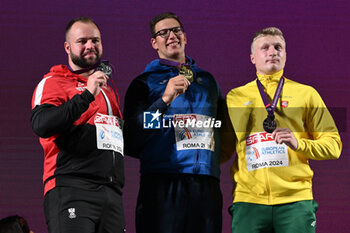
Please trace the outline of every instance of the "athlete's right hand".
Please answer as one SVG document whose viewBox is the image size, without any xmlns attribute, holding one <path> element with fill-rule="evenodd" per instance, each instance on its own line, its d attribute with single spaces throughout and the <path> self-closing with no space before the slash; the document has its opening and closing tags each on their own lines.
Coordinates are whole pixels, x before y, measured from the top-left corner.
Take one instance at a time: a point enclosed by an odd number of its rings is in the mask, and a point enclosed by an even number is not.
<svg viewBox="0 0 350 233">
<path fill-rule="evenodd" d="M 179 75 L 169 79 L 169 80 L 164 93 L 162 97 L 163 101 L 168 105 L 177 97 L 185 92 L 190 84 L 190 82 L 183 76 L 185 75 Z"/>
<path fill-rule="evenodd" d="M 88 91 L 96 97 L 99 93 L 100 91 L 100 87 L 105 86 L 106 86 L 108 78 L 108 76 L 104 73 L 101 71 L 97 71 L 88 77 L 87 86 Z"/>
</svg>

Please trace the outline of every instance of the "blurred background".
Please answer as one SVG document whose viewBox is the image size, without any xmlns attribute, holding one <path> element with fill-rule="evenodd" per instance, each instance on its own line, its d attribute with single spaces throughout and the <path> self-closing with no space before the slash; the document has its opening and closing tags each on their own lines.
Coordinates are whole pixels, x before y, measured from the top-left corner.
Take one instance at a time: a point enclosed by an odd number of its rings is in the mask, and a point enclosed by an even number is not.
<svg viewBox="0 0 350 233">
<path fill-rule="evenodd" d="M 31 109 L 31 98 L 35 87 L 54 64 L 67 64 L 67 56 L 63 47 L 66 24 L 72 19 L 81 16 L 91 16 L 98 24 L 101 30 L 104 50 L 104 59 L 108 60 L 116 67 L 117 73 L 113 78 L 119 91 L 122 107 L 127 88 L 133 79 L 143 71 L 146 65 L 158 56 L 150 44 L 149 21 L 156 15 L 163 12 L 171 11 L 179 15 L 187 34 L 188 43 L 186 49 L 186 54 L 195 59 L 199 67 L 211 72 L 217 80 L 225 96 L 231 89 L 255 79 L 255 69 L 249 59 L 251 39 L 256 31 L 269 26 L 277 26 L 282 30 L 287 42 L 287 61 L 285 69 L 285 76 L 295 81 L 310 85 L 316 88 L 331 111 L 338 127 L 343 141 L 343 153 L 338 161 L 309 161 L 315 173 L 313 185 L 314 197 L 320 206 L 317 215 L 317 233 L 341 233 L 350 232 L 350 228 L 346 219 L 350 214 L 350 153 L 348 124 L 350 73 L 349 55 L 350 51 L 350 2 L 346 0 L 291 1 L 259 0 L 229 0 L 203 1 L 195 0 L 161 1 L 139 0 L 117 1 L 104 0 L 70 1 L 54 0 L 48 1 L 30 0 L 2 0 L 0 10 L 0 50 L 2 54 L 0 61 L 0 218 L 15 214 L 23 215 L 27 220 L 30 226 L 36 233 L 47 232 L 43 210 L 43 195 L 42 180 L 43 152 L 36 135 L 32 132 L 29 121 Z M 134 219 L 139 180 L 139 165 L 138 160 L 125 156 L 126 184 L 124 190 L 124 204 L 127 223 L 127 232 L 135 232 Z M 228 174 L 232 160 L 222 166 L 221 185 L 224 197 L 223 220 L 223 233 L 230 233 L 230 217 L 227 210 L 232 201 L 232 182 Z"/>
</svg>

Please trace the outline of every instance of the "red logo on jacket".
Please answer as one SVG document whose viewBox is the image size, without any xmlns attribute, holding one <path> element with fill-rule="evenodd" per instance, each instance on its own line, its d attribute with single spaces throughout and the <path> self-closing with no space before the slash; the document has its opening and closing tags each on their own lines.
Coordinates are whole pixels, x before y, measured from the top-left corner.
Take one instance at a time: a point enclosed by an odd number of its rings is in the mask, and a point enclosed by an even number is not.
<svg viewBox="0 0 350 233">
<path fill-rule="evenodd" d="M 288 103 L 290 102 L 286 101 L 282 101 L 281 104 L 283 108 L 287 108 L 288 107 Z"/>
</svg>

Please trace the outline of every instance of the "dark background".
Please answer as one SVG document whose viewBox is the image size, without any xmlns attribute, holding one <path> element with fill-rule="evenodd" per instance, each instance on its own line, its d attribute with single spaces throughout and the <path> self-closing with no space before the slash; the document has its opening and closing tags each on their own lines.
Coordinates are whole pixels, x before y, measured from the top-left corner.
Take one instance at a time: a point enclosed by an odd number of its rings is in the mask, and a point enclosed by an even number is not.
<svg viewBox="0 0 350 233">
<path fill-rule="evenodd" d="M 30 1 L 2 0 L 0 4 L 0 102 L 0 218 L 14 214 L 23 215 L 36 233 L 47 232 L 42 207 L 42 177 L 43 153 L 36 135 L 32 132 L 29 122 L 31 107 L 31 99 L 34 88 L 53 64 L 67 64 L 67 56 L 63 48 L 65 26 L 72 19 L 79 16 L 89 16 L 96 20 L 101 30 L 104 49 L 104 58 L 110 60 L 117 69 L 117 74 L 114 78 L 123 105 L 126 90 L 132 79 L 142 72 L 146 64 L 158 57 L 150 44 L 150 35 L 148 23 L 155 15 L 167 11 L 173 11 L 179 15 L 187 32 L 188 43 L 186 49 L 186 54 L 194 58 L 199 66 L 209 71 L 216 77 L 224 95 L 231 89 L 255 79 L 255 70 L 249 59 L 250 41 L 256 31 L 267 26 L 277 26 L 283 30 L 287 43 L 287 61 L 285 71 L 285 76 L 295 81 L 311 85 L 318 90 L 327 106 L 331 108 L 343 140 L 343 151 L 339 160 L 331 161 L 309 161 L 315 173 L 314 184 L 314 198 L 320 205 L 317 215 L 317 233 L 334 233 L 349 232 L 350 228 L 347 219 L 349 215 L 350 179 L 349 167 L 350 163 L 349 133 L 347 127 L 349 120 L 347 116 L 349 104 L 350 48 L 350 4 L 348 0 L 290 1 L 229 0 L 223 1 L 192 1 L 188 0 L 166 1 L 133 0 L 125 1 L 66 1 L 58 0 L 44 1 L 34 0 Z M 126 175 L 126 185 L 124 191 L 124 203 L 128 232 L 134 232 L 134 212 L 139 182 L 138 161 L 129 157 L 125 157 Z M 223 233 L 230 232 L 230 217 L 226 211 L 231 202 L 232 183 L 228 175 L 231 161 L 222 166 L 221 186 L 224 197 L 224 212 Z"/>
</svg>

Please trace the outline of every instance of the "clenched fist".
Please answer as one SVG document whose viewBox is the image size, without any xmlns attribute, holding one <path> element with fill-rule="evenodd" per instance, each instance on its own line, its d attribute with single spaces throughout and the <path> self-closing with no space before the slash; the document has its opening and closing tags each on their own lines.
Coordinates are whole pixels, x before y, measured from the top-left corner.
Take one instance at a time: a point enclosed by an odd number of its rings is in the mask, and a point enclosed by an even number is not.
<svg viewBox="0 0 350 233">
<path fill-rule="evenodd" d="M 104 73 L 101 71 L 97 71 L 88 77 L 87 87 L 88 91 L 96 97 L 99 93 L 102 86 L 106 86 L 108 78 L 108 76 Z"/>
<path fill-rule="evenodd" d="M 183 76 L 185 75 L 179 75 L 169 79 L 169 80 L 164 93 L 162 97 L 163 101 L 168 105 L 177 97 L 185 92 L 190 84 L 190 82 Z"/>
</svg>

